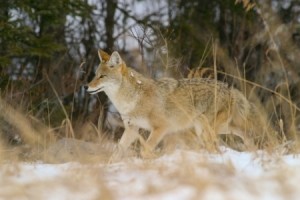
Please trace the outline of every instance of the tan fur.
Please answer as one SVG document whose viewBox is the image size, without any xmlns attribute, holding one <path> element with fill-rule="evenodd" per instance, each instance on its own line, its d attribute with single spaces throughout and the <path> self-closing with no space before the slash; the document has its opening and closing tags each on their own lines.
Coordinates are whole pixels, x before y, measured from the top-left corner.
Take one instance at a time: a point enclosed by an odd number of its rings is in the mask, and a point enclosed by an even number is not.
<svg viewBox="0 0 300 200">
<path fill-rule="evenodd" d="M 87 91 L 92 94 L 102 91 L 104 91 L 120 113 L 125 126 L 125 130 L 119 144 L 120 149 L 127 149 L 133 141 L 139 137 L 138 132 L 139 128 L 143 128 L 152 132 L 146 142 L 147 149 L 152 151 L 165 135 L 192 128 L 194 128 L 199 137 L 202 133 L 217 134 L 235 134 L 239 136 L 249 145 L 253 145 L 253 139 L 260 139 L 264 132 L 264 123 L 267 121 L 261 117 L 253 104 L 249 103 L 242 93 L 235 89 L 227 86 L 226 84 L 209 79 L 203 78 L 177 80 L 170 78 L 166 78 L 158 80 L 153 80 L 145 77 L 126 65 L 117 52 L 115 52 L 110 56 L 109 60 L 101 57 L 103 53 L 99 53 L 101 62 L 97 70 L 95 78 L 88 84 Z"/>
</svg>

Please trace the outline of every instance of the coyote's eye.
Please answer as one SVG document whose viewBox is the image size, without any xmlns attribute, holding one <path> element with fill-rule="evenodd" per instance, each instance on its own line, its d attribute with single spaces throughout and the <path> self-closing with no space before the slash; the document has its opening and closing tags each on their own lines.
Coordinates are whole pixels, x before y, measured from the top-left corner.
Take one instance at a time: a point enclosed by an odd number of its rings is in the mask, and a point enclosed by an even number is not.
<svg viewBox="0 0 300 200">
<path fill-rule="evenodd" d="M 97 78 L 100 79 L 101 79 L 107 76 L 105 75 L 101 75 Z"/>
</svg>

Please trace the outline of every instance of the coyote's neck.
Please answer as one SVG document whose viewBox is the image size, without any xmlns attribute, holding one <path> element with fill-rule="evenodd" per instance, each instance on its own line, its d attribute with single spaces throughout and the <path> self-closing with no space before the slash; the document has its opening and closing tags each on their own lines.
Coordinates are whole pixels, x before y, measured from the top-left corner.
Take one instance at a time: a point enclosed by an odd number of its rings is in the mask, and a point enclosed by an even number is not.
<svg viewBox="0 0 300 200">
<path fill-rule="evenodd" d="M 142 95 L 140 94 L 146 92 L 143 90 L 147 89 L 152 82 L 153 81 L 152 79 L 148 79 L 142 75 L 132 69 L 128 68 L 128 69 L 123 75 L 119 85 L 117 85 L 110 87 L 105 91 L 107 95 L 119 112 L 123 115 L 124 115 L 132 111 L 135 107 L 137 103 L 140 99 Z"/>
</svg>

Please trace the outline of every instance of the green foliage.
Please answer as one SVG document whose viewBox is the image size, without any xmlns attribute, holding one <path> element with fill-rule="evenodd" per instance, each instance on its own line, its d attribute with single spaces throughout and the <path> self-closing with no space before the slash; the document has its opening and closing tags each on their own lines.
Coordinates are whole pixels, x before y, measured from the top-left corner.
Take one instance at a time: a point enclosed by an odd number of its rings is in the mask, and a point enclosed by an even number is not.
<svg viewBox="0 0 300 200">
<path fill-rule="evenodd" d="M 239 26 L 244 23 L 248 23 L 247 31 L 249 31 L 251 25 L 254 21 L 254 17 L 255 13 L 252 11 L 246 12 L 241 4 L 235 4 L 235 2 L 231 0 L 217 0 L 213 1 L 209 0 L 191 0 L 187 1 L 181 0 L 183 1 L 177 1 L 177 10 L 174 11 L 174 18 L 170 20 L 170 25 L 164 33 L 169 41 L 170 49 L 173 55 L 176 56 L 185 55 L 184 62 L 189 66 L 194 66 L 205 53 L 205 49 L 212 40 L 218 38 L 219 42 L 225 46 L 234 43 L 237 35 L 237 31 L 242 31 Z M 206 64 L 211 65 L 211 62 Z M 233 45 L 232 48 L 236 48 Z"/>
<path fill-rule="evenodd" d="M 34 59 L 52 58 L 57 55 L 57 53 L 67 49 L 64 36 L 66 17 L 68 15 L 79 15 L 83 17 L 87 17 L 90 6 L 86 3 L 79 0 L 69 0 L 39 1 L 25 0 L 23 1 L 11 1 L 1 2 L 0 7 L 0 37 L 1 35 L 0 43 L 1 47 L 0 62 L 0 66 L 8 66 L 12 58 L 17 57 L 24 57 Z"/>
<path fill-rule="evenodd" d="M 56 0 L 50 1 L 16 0 L 10 1 L 0 1 L 0 73 L 1 77 L 0 79 L 1 95 L 5 95 L 9 90 L 13 91 L 13 95 L 14 101 L 18 101 L 19 96 L 16 94 L 22 94 L 22 104 L 30 110 L 33 114 L 44 113 L 40 119 L 47 119 L 50 111 L 43 106 L 44 97 L 53 99 L 53 91 L 45 81 L 44 72 L 55 82 L 57 91 L 64 87 L 66 81 L 70 82 L 75 80 L 68 80 L 64 78 L 66 72 L 73 73 L 72 68 L 72 58 L 65 55 L 69 50 L 70 45 L 66 41 L 66 34 L 73 34 L 77 30 L 73 30 L 66 26 L 67 16 L 78 17 L 85 20 L 91 19 L 92 7 L 86 1 L 78 0 Z M 61 124 L 61 119 L 53 116 L 54 125 Z M 65 65 L 61 66 L 58 71 L 55 67 L 61 60 Z M 56 98 L 55 105 L 51 104 L 51 108 L 59 105 Z M 64 95 L 69 96 L 72 92 L 68 91 Z M 91 36 L 90 40 L 94 39 Z M 65 106 L 70 108 L 70 105 Z M 93 34 L 91 30 L 90 34 Z M 61 113 L 56 111 L 55 113 Z"/>
</svg>

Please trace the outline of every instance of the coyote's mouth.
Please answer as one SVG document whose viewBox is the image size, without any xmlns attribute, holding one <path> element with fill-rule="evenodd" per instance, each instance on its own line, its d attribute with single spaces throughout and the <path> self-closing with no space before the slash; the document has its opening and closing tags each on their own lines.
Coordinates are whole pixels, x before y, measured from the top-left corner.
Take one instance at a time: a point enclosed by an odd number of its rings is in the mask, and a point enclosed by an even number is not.
<svg viewBox="0 0 300 200">
<path fill-rule="evenodd" d="M 95 94 L 102 91 L 103 87 L 97 89 L 96 90 L 88 91 L 87 92 L 91 94 Z"/>
</svg>

